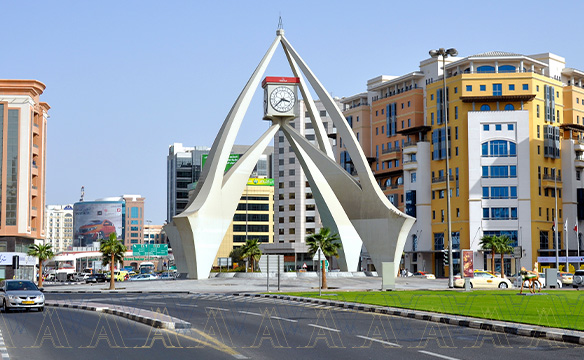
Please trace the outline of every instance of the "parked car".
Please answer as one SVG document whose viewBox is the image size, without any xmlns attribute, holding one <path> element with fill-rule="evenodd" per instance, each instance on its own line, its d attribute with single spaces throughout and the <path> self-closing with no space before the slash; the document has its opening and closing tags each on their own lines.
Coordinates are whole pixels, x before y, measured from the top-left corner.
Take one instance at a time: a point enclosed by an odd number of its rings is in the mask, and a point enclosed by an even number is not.
<svg viewBox="0 0 584 360">
<path fill-rule="evenodd" d="M 78 282 L 84 281 L 92 275 L 93 274 L 85 273 L 79 273 L 74 277 L 74 281 L 80 281 Z"/>
<path fill-rule="evenodd" d="M 91 283 L 106 282 L 107 280 L 105 275 L 104 274 L 96 273 L 98 274 L 93 274 L 87 277 L 85 280 L 86 283 Z"/>
<path fill-rule="evenodd" d="M 574 274 L 573 279 L 572 285 L 574 288 L 583 287 L 584 285 L 584 270 L 576 270 Z"/>
<path fill-rule="evenodd" d="M 510 280 L 505 278 L 501 278 L 497 277 L 489 272 L 483 271 L 474 271 L 474 277 L 470 279 L 470 284 L 471 288 L 498 288 L 502 289 L 511 288 L 513 285 Z M 454 279 L 454 287 L 464 287 L 464 279 L 459 277 Z"/>
<path fill-rule="evenodd" d="M 571 285 L 573 282 L 573 278 L 574 274 L 567 272 L 558 272 L 558 277 L 561 281 L 563 285 Z"/>
<path fill-rule="evenodd" d="M 164 272 L 159 275 L 158 278 L 162 280 L 176 280 L 176 277 L 174 272 Z"/>
<path fill-rule="evenodd" d="M 430 273 L 424 272 L 417 272 L 412 275 L 414 277 L 416 277 L 430 279 L 435 279 L 435 275 Z"/>
<path fill-rule="evenodd" d="M 155 280 L 159 278 L 156 275 L 152 274 L 141 274 L 129 278 L 129 281 L 140 281 Z"/>
<path fill-rule="evenodd" d="M 44 295 L 38 287 L 30 280 L 4 280 L 0 282 L 0 295 L 3 311 L 7 312 L 9 309 L 18 308 L 29 310 L 34 307 L 39 311 L 44 311 L 45 299 Z"/>
</svg>

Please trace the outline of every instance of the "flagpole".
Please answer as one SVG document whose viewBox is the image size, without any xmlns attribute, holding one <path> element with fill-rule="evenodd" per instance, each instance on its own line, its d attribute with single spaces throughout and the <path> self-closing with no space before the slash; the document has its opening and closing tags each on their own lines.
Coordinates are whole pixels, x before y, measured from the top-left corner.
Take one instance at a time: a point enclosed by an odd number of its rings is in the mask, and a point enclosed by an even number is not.
<svg viewBox="0 0 584 360">
<path fill-rule="evenodd" d="M 568 219 L 567 217 L 565 222 L 564 229 L 565 245 L 566 249 L 566 265 L 565 272 L 569 272 L 569 262 L 568 258 L 569 254 L 568 237 Z"/>
<path fill-rule="evenodd" d="M 580 242 L 578 230 L 578 220 L 577 218 L 576 223 L 575 229 L 576 237 L 577 250 L 578 262 L 577 260 L 578 268 L 575 270 L 579 270 L 580 268 Z"/>
</svg>

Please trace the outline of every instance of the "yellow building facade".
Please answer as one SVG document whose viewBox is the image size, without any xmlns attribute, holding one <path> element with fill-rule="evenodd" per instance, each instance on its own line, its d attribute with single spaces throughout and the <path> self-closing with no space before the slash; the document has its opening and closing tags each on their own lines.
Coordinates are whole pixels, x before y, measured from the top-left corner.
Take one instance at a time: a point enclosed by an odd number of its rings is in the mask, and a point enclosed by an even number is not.
<svg viewBox="0 0 584 360">
<path fill-rule="evenodd" d="M 274 223 L 273 219 L 274 197 L 274 184 L 273 179 L 255 178 L 250 178 L 241 198 L 231 224 L 221 244 L 213 266 L 218 266 L 218 258 L 227 258 L 233 249 L 245 245 L 246 239 L 259 239 L 260 244 L 273 243 L 274 235 Z"/>
</svg>

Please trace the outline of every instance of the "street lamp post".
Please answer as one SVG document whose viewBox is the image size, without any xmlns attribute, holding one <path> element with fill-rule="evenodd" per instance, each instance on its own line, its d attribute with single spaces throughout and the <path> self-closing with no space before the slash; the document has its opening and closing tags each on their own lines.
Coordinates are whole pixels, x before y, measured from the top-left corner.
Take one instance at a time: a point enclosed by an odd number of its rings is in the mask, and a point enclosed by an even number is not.
<svg viewBox="0 0 584 360">
<path fill-rule="evenodd" d="M 552 174 L 554 177 L 554 182 L 555 208 L 555 212 L 554 231 L 554 235 L 556 258 L 556 269 L 560 270 L 559 269 L 559 253 L 558 234 L 558 230 L 559 222 L 558 215 L 557 194 L 557 183 L 556 168 L 552 168 Z"/>
<path fill-rule="evenodd" d="M 457 49 L 451 48 L 446 50 L 443 48 L 436 50 L 430 50 L 429 53 L 432 58 L 442 57 L 443 83 L 443 89 L 442 100 L 444 123 L 446 155 L 446 167 L 447 217 L 448 246 L 449 268 L 449 274 L 448 287 L 453 288 L 453 253 L 451 227 L 451 205 L 449 159 L 450 155 L 449 142 L 448 119 L 448 110 L 446 100 L 447 96 L 446 83 L 446 76 L 445 61 L 446 57 L 450 56 L 454 57 L 458 55 Z"/>
</svg>

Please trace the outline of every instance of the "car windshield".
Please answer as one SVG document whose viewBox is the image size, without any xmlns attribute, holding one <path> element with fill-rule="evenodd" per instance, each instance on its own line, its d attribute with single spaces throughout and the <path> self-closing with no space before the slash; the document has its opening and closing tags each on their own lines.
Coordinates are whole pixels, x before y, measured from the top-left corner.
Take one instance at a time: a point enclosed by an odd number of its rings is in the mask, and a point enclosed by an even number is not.
<svg viewBox="0 0 584 360">
<path fill-rule="evenodd" d="M 9 281 L 11 282 L 7 282 L 7 290 L 38 290 L 37 286 L 32 282 L 30 281 Z"/>
</svg>

